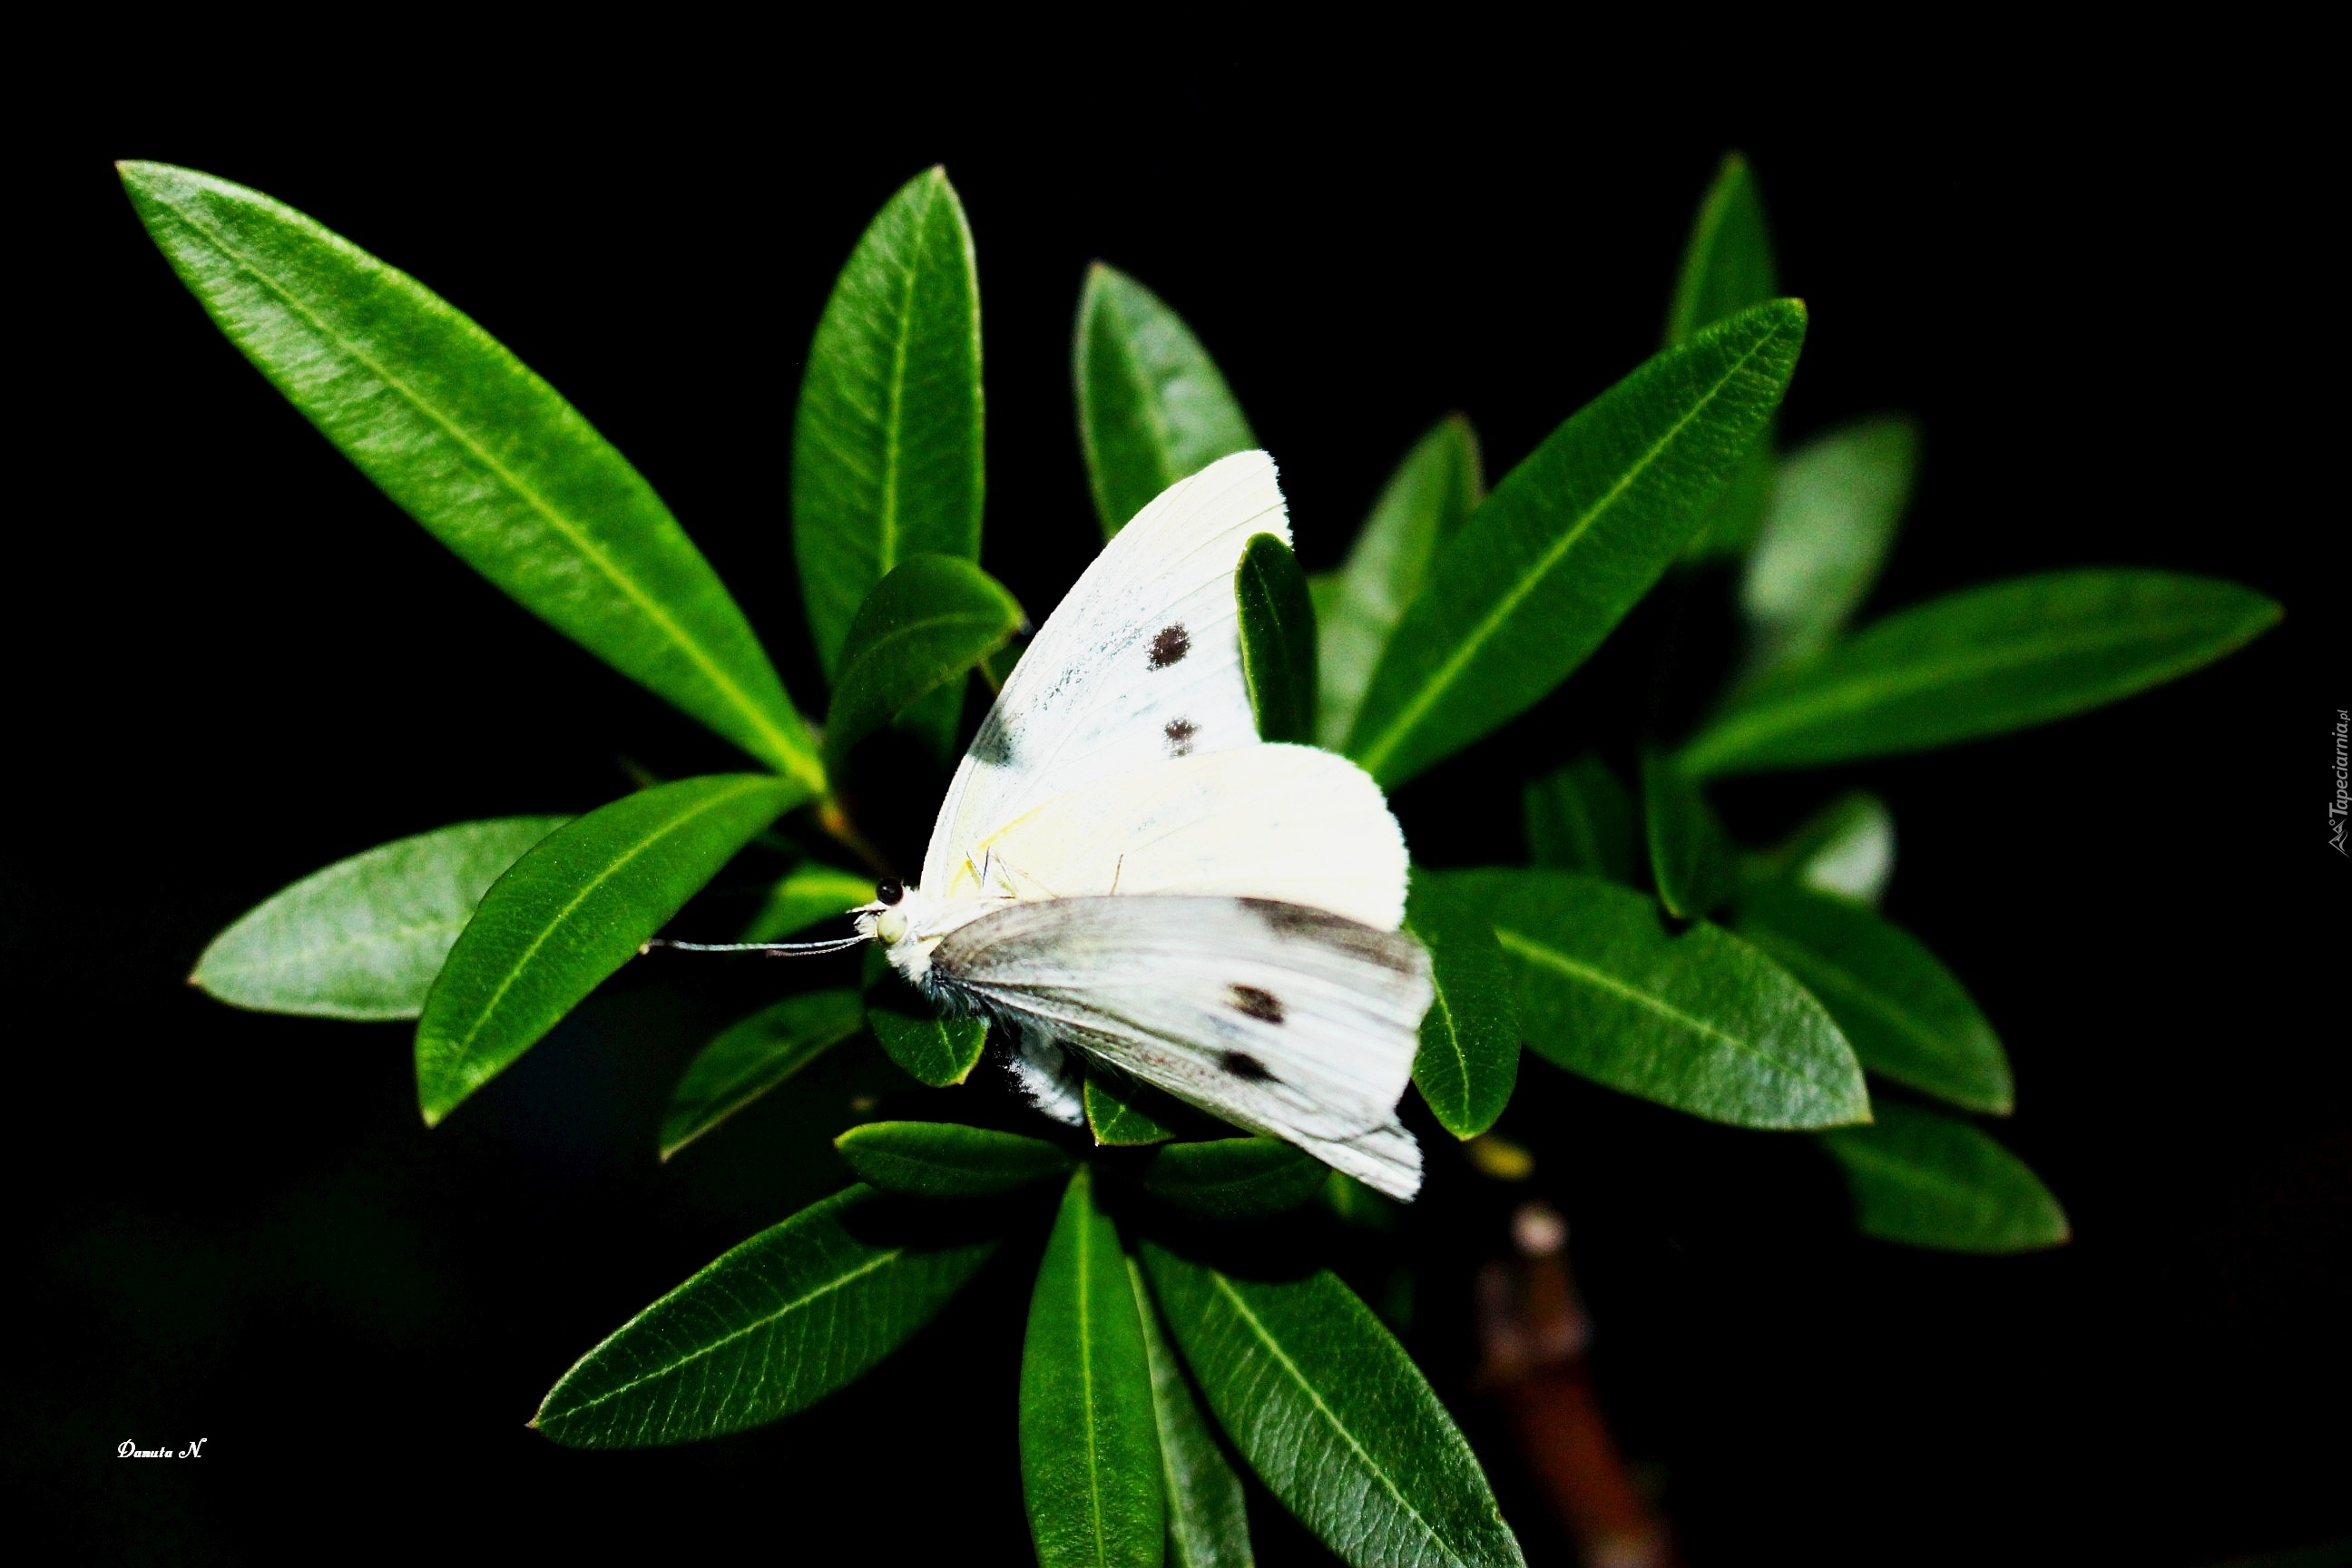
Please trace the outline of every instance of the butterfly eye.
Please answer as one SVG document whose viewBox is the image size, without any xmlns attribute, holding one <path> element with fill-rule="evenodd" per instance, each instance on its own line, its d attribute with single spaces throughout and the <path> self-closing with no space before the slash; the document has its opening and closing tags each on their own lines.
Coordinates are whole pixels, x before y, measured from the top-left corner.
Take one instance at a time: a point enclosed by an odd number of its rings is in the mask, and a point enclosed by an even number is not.
<svg viewBox="0 0 2352 1568">
<path fill-rule="evenodd" d="M 886 878 L 879 882 L 877 889 L 877 900 L 885 905 L 896 905 L 903 899 L 905 890 L 903 884 L 896 878 Z"/>
</svg>

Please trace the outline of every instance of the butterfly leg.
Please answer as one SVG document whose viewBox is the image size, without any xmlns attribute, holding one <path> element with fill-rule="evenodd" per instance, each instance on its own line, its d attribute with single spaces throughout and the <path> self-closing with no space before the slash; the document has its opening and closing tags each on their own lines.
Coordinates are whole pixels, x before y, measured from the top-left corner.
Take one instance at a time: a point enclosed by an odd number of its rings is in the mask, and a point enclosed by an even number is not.
<svg viewBox="0 0 2352 1568">
<path fill-rule="evenodd" d="M 1016 1083 L 1038 1111 L 1072 1126 L 1084 1126 L 1083 1078 L 1076 1060 L 1050 1037 L 1024 1026 L 1017 1030 L 1015 1046 L 1006 1062 Z"/>
</svg>

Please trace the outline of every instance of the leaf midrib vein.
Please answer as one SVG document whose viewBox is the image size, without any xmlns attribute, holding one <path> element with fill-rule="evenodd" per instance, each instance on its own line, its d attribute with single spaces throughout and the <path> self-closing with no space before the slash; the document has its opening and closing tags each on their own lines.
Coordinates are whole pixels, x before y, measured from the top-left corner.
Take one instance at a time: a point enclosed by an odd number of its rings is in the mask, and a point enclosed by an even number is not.
<svg viewBox="0 0 2352 1568">
<path fill-rule="evenodd" d="M 804 772 L 807 762 L 733 680 L 699 645 L 573 523 L 397 375 L 328 323 L 213 226 L 174 203 L 173 213 L 327 338 L 362 365 L 470 454 L 551 525 L 649 618 L 737 708 L 795 772 Z M 377 259 L 376 266 L 397 271 Z M 451 314 L 460 314 L 442 301 Z"/>
</svg>

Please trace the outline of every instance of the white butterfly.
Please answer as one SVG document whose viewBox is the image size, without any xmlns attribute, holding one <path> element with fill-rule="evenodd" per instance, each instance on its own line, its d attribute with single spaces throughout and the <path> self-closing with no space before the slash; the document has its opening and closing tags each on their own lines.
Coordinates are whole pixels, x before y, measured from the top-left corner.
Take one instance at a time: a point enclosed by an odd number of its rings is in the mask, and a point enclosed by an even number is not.
<svg viewBox="0 0 2352 1568">
<path fill-rule="evenodd" d="M 918 887 L 886 883 L 856 913 L 859 935 L 884 942 L 890 963 L 945 1008 L 992 1016 L 1017 1035 L 1016 1073 L 1039 1108 L 1073 1122 L 1083 1121 L 1071 1049 L 1239 1125 L 1281 1137 L 1384 1193 L 1409 1199 L 1421 1184 L 1420 1149 L 1395 1117 L 1433 992 L 1426 954 L 1399 931 L 1409 870 L 1402 833 L 1370 776 L 1333 752 L 1258 740 L 1242 670 L 1234 576 L 1247 540 L 1262 531 L 1289 541 L 1285 504 L 1270 457 L 1257 450 L 1229 457 L 1161 493 L 1106 546 L 1026 649 L 955 773 L 937 818 Z"/>
</svg>

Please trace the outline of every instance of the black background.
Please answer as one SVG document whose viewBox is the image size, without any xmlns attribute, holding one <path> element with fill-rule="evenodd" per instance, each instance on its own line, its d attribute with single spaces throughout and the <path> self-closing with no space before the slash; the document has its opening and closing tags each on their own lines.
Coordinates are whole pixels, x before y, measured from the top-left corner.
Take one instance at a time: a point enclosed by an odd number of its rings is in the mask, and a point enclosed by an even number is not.
<svg viewBox="0 0 2352 1568">
<path fill-rule="evenodd" d="M 439 1131 L 416 1122 L 404 1030 L 236 1014 L 179 984 L 210 934 L 287 880 L 386 838 L 483 815 L 586 809 L 623 790 L 622 753 L 667 775 L 735 765 L 725 747 L 512 607 L 372 490 L 218 336 L 142 234 L 110 172 L 118 155 L 183 162 L 269 191 L 427 281 L 548 376 L 652 479 L 736 592 L 804 706 L 818 706 L 787 540 L 789 429 L 801 358 L 835 269 L 898 183 L 945 160 L 976 230 L 987 328 L 990 565 L 1041 618 L 1095 547 L 1068 395 L 1067 331 L 1084 265 L 1099 255 L 1146 279 L 1200 331 L 1279 462 L 1307 564 L 1330 565 L 1404 446 L 1449 408 L 1477 421 L 1495 475 L 1652 349 L 1691 208 L 1726 146 L 1752 153 L 1811 334 L 1784 422 L 1791 437 L 1884 408 L 1923 420 L 1924 484 L 1874 608 L 2046 566 L 2134 563 L 2235 577 L 2283 600 L 2285 625 L 2217 668 L 2077 721 L 1952 752 L 1724 791 L 1734 826 L 1762 837 L 1854 782 L 1891 799 L 1902 838 L 1889 909 L 1966 977 L 2014 1055 L 2020 1110 L 2000 1132 L 2060 1194 L 2077 1236 L 2056 1253 L 1998 1260 L 1931 1256 L 1854 1238 L 1834 1174 L 1806 1142 L 1709 1127 L 1528 1066 L 1505 1129 L 1539 1151 L 1537 1189 L 1568 1212 L 1612 1419 L 1663 1492 L 1690 1562 L 2207 1561 L 2352 1530 L 2345 967 L 2347 866 L 2325 843 L 2331 723 L 2345 702 L 2341 500 L 2305 492 L 2341 409 L 2316 177 L 2291 88 L 2250 111 L 2166 79 L 2057 69 L 1946 94 L 1625 92 L 1644 71 L 1586 53 L 1559 83 L 1432 94 L 1411 69 L 1305 95 L 1226 58 L 1078 94 L 1011 82 L 904 114 L 905 80 L 839 76 L 814 53 L 768 77 L 718 39 L 560 79 L 455 60 L 300 100 L 309 132 L 276 130 L 264 83 L 89 86 L 46 121 L 19 163 L 19 491 L 9 627 L 15 727 L 4 906 L 19 1112 L 9 1149 L 24 1300 L 5 1464 L 92 1557 L 234 1561 L 279 1543 L 779 1552 L 788 1560 L 1023 1560 L 1013 1396 L 1030 1239 L 908 1351 L 815 1415 L 746 1437 L 644 1456 L 564 1453 L 523 1429 L 540 1394 L 583 1349 L 716 1252 L 837 1181 L 824 1147 L 863 1070 L 836 1062 L 666 1169 L 651 1154 L 662 1096 L 700 1037 L 764 995 L 765 973 L 652 964 L 622 979 Z M 1398 795 L 1417 853 L 1440 865 L 1514 857 L 1518 779 L 1591 743 L 1627 759 L 1659 630 L 1647 611 L 1537 713 Z M 1402 1244 L 1420 1283 L 1412 1346 L 1479 1446 L 1536 1562 L 1569 1560 L 1489 1412 L 1467 1391 L 1466 1266 L 1500 1248 L 1506 1201 L 1440 1156 Z M 112 1449 L 202 1437 L 202 1463 L 121 1465 Z M 1260 1493 L 1265 1559 L 1314 1560 Z"/>
</svg>

